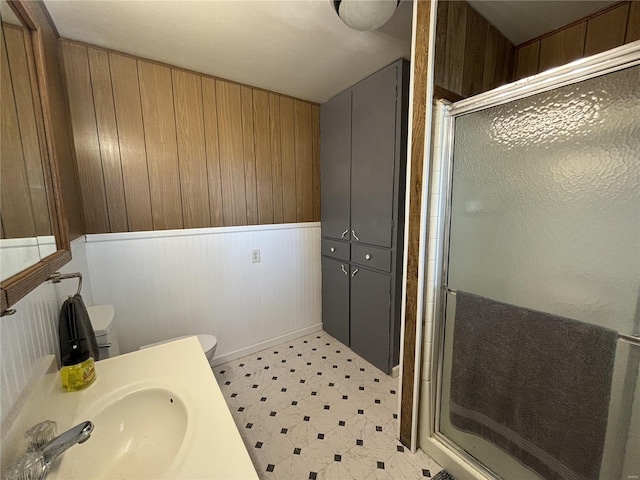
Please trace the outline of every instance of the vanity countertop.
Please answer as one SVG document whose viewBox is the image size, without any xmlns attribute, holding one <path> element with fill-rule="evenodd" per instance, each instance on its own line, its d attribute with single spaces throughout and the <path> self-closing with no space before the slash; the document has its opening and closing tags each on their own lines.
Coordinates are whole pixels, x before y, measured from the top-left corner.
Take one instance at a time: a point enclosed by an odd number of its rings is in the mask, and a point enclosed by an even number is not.
<svg viewBox="0 0 640 480">
<path fill-rule="evenodd" d="M 61 387 L 59 375 L 52 357 L 50 372 L 38 380 L 2 442 L 3 468 L 25 451 L 24 431 L 43 420 L 55 420 L 59 434 L 83 421 L 90 420 L 96 425 L 91 436 L 85 443 L 73 446 L 56 461 L 47 478 L 81 479 L 104 478 L 259 479 L 211 369 L 196 336 L 96 362 L 96 382 L 80 392 L 65 392 Z"/>
</svg>

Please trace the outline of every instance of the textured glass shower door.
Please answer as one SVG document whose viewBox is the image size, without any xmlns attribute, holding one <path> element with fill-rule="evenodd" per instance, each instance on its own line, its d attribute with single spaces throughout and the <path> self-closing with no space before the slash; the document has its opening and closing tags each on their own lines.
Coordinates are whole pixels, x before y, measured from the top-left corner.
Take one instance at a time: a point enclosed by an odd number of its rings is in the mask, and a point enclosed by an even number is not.
<svg viewBox="0 0 640 480">
<path fill-rule="evenodd" d="M 492 299 L 613 329 L 627 335 L 640 333 L 640 66 L 635 66 L 507 103 L 455 117 L 454 130 L 449 237 L 445 283 L 452 290 L 461 290 Z M 640 404 L 640 347 L 618 340 L 604 452 L 599 477 L 603 480 L 627 479 L 640 474 Z M 448 293 L 443 311 L 444 328 L 440 406 L 436 431 L 503 479 L 537 479 L 541 477 L 486 439 L 460 430 L 451 424 L 449 406 L 456 295 Z"/>
</svg>

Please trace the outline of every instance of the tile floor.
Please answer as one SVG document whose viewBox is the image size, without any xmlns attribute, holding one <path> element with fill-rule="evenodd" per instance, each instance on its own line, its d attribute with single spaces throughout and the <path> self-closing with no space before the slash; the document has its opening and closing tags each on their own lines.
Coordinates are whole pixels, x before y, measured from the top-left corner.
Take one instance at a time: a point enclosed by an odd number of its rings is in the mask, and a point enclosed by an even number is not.
<svg viewBox="0 0 640 480">
<path fill-rule="evenodd" d="M 338 341 L 324 332 L 317 332 L 216 367 L 214 373 L 261 479 L 292 480 L 311 480 L 420 479 L 429 478 L 442 470 L 432 459 L 420 451 L 413 455 L 396 440 L 398 397 L 398 381 L 381 372 Z"/>
</svg>

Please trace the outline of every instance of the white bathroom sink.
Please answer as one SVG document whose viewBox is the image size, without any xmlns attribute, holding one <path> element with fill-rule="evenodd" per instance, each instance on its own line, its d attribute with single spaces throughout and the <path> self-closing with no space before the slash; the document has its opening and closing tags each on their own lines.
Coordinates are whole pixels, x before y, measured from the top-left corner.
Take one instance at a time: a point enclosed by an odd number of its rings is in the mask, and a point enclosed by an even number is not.
<svg viewBox="0 0 640 480">
<path fill-rule="evenodd" d="M 88 416 L 94 424 L 94 430 L 83 451 L 84 457 L 90 457 L 94 466 L 91 473 L 96 478 L 114 479 L 127 478 L 161 478 L 174 461 L 183 444 L 187 428 L 188 414 L 184 403 L 178 395 L 166 389 L 156 388 L 146 388 L 128 393 L 107 405 L 95 414 Z M 70 477 L 64 468 L 72 465 L 70 461 L 62 462 L 57 474 L 62 478 Z"/>
<path fill-rule="evenodd" d="M 257 474 L 198 340 L 192 337 L 96 362 L 96 382 L 80 392 L 63 392 L 53 356 L 53 368 L 37 382 L 24 406 L 1 443 L 3 464 L 24 453 L 24 432 L 34 424 L 49 419 L 57 422 L 58 434 L 84 421 L 92 421 L 95 429 L 85 443 L 73 446 L 54 462 L 46 480 L 99 479 L 258 479 Z"/>
</svg>

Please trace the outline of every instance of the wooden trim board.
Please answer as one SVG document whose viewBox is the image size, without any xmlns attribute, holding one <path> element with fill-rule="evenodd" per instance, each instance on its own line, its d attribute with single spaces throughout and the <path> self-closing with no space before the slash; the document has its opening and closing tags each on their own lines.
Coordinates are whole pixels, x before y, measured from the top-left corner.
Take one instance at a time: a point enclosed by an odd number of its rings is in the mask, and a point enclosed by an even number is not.
<svg viewBox="0 0 640 480">
<path fill-rule="evenodd" d="M 412 433 L 415 375 L 420 373 L 415 371 L 415 358 L 416 348 L 422 348 L 416 345 L 417 321 L 418 278 L 421 222 L 422 180 L 424 160 L 426 108 L 427 103 L 428 55 L 430 33 L 431 1 L 422 0 L 415 3 L 417 10 L 417 22 L 415 36 L 415 53 L 413 65 L 413 88 L 412 141 L 409 152 L 411 164 L 411 171 L 407 173 L 409 177 L 409 216 L 408 237 L 406 238 L 408 254 L 406 271 L 407 275 L 405 287 L 406 291 L 403 345 L 401 388 L 400 409 L 400 441 L 406 446 L 410 448 Z"/>
</svg>

